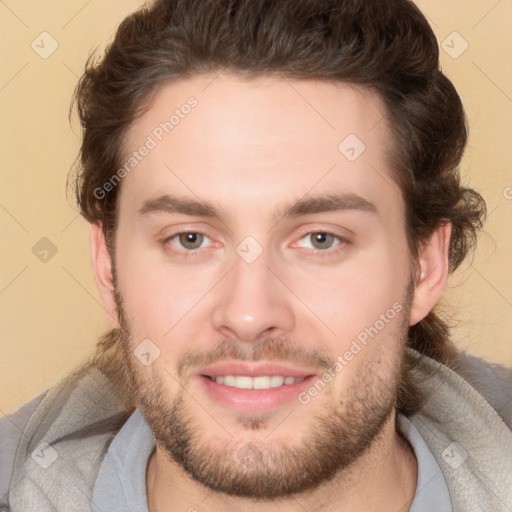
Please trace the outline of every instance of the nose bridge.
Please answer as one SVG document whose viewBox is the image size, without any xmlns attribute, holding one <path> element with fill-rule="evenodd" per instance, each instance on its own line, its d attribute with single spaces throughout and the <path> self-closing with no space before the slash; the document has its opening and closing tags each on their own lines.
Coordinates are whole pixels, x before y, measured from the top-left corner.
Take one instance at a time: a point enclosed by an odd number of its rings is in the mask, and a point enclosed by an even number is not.
<svg viewBox="0 0 512 512">
<path fill-rule="evenodd" d="M 254 248 L 246 246 L 243 242 L 237 249 L 232 268 L 226 277 L 215 305 L 212 317 L 214 328 L 231 337 L 235 337 L 241 341 L 257 341 L 264 333 L 268 334 L 272 331 L 274 335 L 282 335 L 292 329 L 295 323 L 290 294 L 284 286 L 270 269 L 270 254 L 263 250 L 254 260 L 254 252 L 251 257 L 246 257 Z M 250 250 L 244 253 L 243 248 Z"/>
</svg>

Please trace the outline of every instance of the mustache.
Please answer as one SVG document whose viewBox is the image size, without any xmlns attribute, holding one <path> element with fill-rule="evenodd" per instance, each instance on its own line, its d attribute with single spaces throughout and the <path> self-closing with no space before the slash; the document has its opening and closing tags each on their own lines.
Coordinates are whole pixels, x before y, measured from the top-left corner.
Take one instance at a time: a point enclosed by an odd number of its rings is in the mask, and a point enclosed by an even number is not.
<svg viewBox="0 0 512 512">
<path fill-rule="evenodd" d="M 263 341 L 251 343 L 232 340 L 223 340 L 213 349 L 198 350 L 189 353 L 180 360 L 177 366 L 178 375 L 183 378 L 189 370 L 195 367 L 209 365 L 219 361 L 229 360 L 250 361 L 266 360 L 283 363 L 295 363 L 301 365 L 316 366 L 322 369 L 329 369 L 336 361 L 326 352 L 317 348 L 311 349 L 296 345 L 290 341 L 277 338 L 269 338 Z"/>
</svg>

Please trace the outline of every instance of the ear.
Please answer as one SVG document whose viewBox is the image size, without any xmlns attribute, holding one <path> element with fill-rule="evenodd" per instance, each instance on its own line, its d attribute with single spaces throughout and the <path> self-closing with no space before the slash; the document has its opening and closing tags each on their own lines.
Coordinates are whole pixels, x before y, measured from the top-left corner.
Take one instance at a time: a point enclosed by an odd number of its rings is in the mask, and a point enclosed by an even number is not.
<svg viewBox="0 0 512 512">
<path fill-rule="evenodd" d="M 112 273 L 112 263 L 111 258 L 100 221 L 91 225 L 90 240 L 90 248 L 92 268 L 97 287 L 102 300 L 107 321 L 114 327 L 120 327 L 117 312 L 117 308 L 114 297 L 114 289 Z"/>
<path fill-rule="evenodd" d="M 449 269 L 449 251 L 452 226 L 449 222 L 444 225 L 439 227 L 423 245 L 418 258 L 418 265 L 416 271 L 414 296 L 410 316 L 410 325 L 414 325 L 426 317 L 440 297 L 445 288 L 448 277 Z"/>
</svg>

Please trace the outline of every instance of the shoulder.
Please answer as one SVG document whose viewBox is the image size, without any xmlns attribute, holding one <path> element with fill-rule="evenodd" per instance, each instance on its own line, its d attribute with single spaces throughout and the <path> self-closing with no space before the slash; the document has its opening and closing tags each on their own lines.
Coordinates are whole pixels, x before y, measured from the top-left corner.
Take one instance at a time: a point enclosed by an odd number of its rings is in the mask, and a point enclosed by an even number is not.
<svg viewBox="0 0 512 512">
<path fill-rule="evenodd" d="M 80 488 L 92 487 L 100 464 L 110 441 L 127 419 L 128 413 L 124 399 L 117 394 L 109 378 L 96 367 L 86 364 L 73 371 L 57 384 L 2 421 L 0 425 L 0 498 L 0 510 L 8 510 L 8 506 L 21 510 L 27 499 L 35 499 L 42 492 L 48 502 L 56 510 L 75 510 L 71 505 L 80 502 L 83 509 L 87 507 L 87 495 L 77 495 L 78 488 L 69 485 L 65 486 L 59 478 L 60 474 L 67 474 L 70 482 L 82 482 Z M 51 446 L 59 455 L 51 464 L 51 469 L 33 463 L 33 455 L 42 442 Z M 48 480 L 49 469 L 57 478 Z"/>
<path fill-rule="evenodd" d="M 512 428 L 512 369 L 503 365 L 490 362 L 482 358 L 470 354 L 464 351 L 460 351 L 451 366 L 453 370 L 457 373 L 467 382 L 483 396 L 496 411 L 510 428 Z"/>
<path fill-rule="evenodd" d="M 43 399 L 47 392 L 45 391 L 24 405 L 15 412 L 0 419 L 0 510 L 7 505 L 6 501 L 9 488 L 13 471 L 15 456 L 26 426 L 32 415 Z"/>
</svg>

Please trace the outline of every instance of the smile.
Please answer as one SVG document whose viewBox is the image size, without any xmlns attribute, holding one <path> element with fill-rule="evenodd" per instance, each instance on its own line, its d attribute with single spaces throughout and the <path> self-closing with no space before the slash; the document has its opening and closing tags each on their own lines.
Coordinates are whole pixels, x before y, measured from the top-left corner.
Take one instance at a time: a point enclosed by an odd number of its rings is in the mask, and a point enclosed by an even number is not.
<svg viewBox="0 0 512 512">
<path fill-rule="evenodd" d="M 296 378 L 291 376 L 281 376 L 277 375 L 267 376 L 259 376 L 255 377 L 240 375 L 235 376 L 231 375 L 219 375 L 215 377 L 209 377 L 218 384 L 223 384 L 226 386 L 234 387 L 240 389 L 257 389 L 259 390 L 280 387 L 284 385 L 291 385 L 302 381 L 306 377 L 300 377 Z"/>
</svg>

